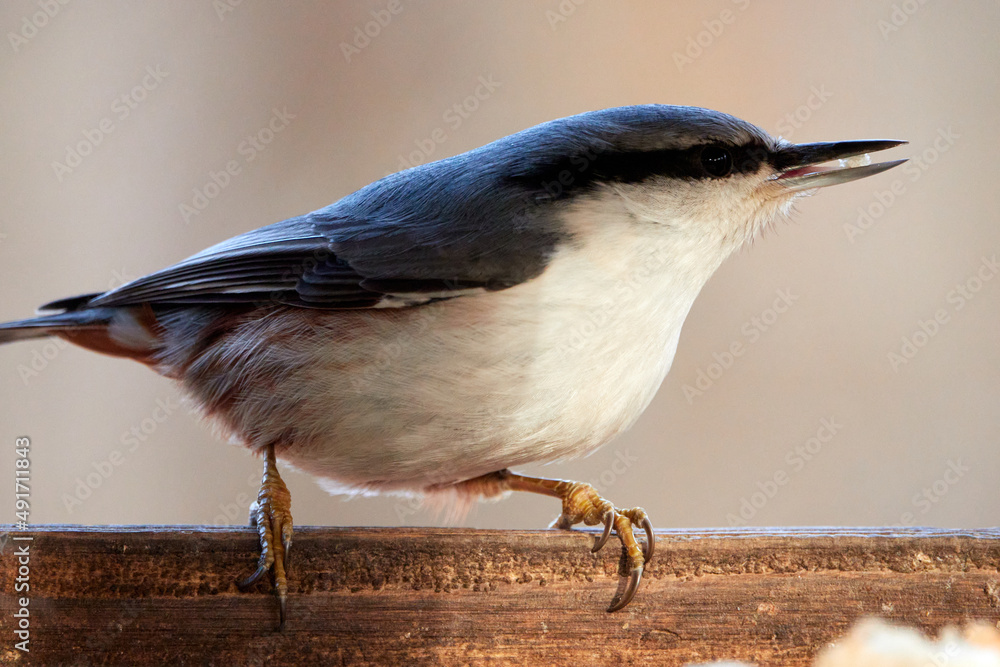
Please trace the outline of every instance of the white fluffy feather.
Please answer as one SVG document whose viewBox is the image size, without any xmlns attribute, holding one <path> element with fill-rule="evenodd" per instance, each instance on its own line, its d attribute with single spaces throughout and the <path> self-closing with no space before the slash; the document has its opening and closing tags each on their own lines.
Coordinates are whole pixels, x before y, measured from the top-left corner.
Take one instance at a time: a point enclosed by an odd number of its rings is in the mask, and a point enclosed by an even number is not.
<svg viewBox="0 0 1000 667">
<path fill-rule="evenodd" d="M 240 401 L 217 416 L 234 432 L 248 435 L 253 448 L 277 441 L 293 443 L 279 451 L 282 459 L 324 480 L 326 488 L 337 491 L 419 491 L 531 462 L 545 462 L 587 454 L 631 426 L 649 403 L 671 365 L 684 319 L 700 290 L 721 262 L 775 214 L 766 192 L 742 199 L 745 210 L 721 210 L 722 203 L 734 200 L 707 182 L 700 191 L 654 196 L 649 188 L 607 187 L 564 211 L 572 240 L 559 248 L 540 277 L 506 290 L 469 295 L 412 308 L 312 313 L 304 331 L 302 312 L 281 311 L 244 323 L 204 361 L 239 374 L 219 387 L 243 386 Z M 739 226 L 717 224 L 719 215 L 747 221 Z M 294 424 L 294 438 L 281 437 L 288 424 Z M 252 350 L 240 345 L 242 339 L 258 341 Z M 757 176 L 747 177 L 748 189 L 761 182 Z"/>
</svg>

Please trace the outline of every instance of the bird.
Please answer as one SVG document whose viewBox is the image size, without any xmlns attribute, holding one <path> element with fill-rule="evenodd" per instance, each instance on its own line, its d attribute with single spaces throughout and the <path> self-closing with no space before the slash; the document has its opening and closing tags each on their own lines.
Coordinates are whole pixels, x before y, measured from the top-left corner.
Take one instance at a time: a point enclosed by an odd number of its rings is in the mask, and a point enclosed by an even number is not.
<svg viewBox="0 0 1000 667">
<path fill-rule="evenodd" d="M 250 514 L 262 547 L 256 570 L 237 584 L 244 590 L 269 573 L 283 629 L 287 615 L 288 563 L 293 531 L 290 494 L 277 469 L 277 459 L 317 478 L 331 493 L 419 495 L 466 503 L 519 491 L 547 494 L 563 504 L 555 527 L 604 526 L 592 549 L 597 552 L 615 533 L 627 564 L 608 611 L 617 611 L 632 602 L 655 544 L 652 522 L 643 508 L 618 508 L 586 483 L 521 475 L 512 469 L 526 464 L 556 462 L 590 453 L 629 428 L 645 410 L 672 365 L 683 323 L 699 292 L 723 261 L 788 214 L 794 201 L 821 188 L 878 174 L 906 160 L 871 163 L 868 154 L 907 143 L 890 139 L 793 144 L 729 114 L 697 107 L 649 104 L 596 110 L 545 122 L 470 151 L 388 175 L 320 209 L 235 236 L 166 268 L 112 289 L 49 302 L 31 319 L 0 324 L 0 343 L 53 336 L 104 354 L 132 359 L 175 381 L 207 420 L 263 459 L 262 484 Z"/>
</svg>

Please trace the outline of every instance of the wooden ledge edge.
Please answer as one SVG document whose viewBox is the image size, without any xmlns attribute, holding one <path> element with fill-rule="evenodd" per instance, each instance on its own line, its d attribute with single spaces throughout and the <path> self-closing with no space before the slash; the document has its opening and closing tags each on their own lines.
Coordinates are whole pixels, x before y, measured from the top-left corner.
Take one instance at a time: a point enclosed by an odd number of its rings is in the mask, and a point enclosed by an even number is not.
<svg viewBox="0 0 1000 667">
<path fill-rule="evenodd" d="M 989 540 L 1000 540 L 1000 527 L 959 528 L 874 526 L 845 527 L 841 526 L 781 526 L 777 527 L 712 527 L 655 529 L 657 540 L 782 538 L 789 539 L 837 538 L 890 538 L 894 539 L 963 538 Z M 91 534 L 120 534 L 143 533 L 185 535 L 195 533 L 226 535 L 256 534 L 256 530 L 244 525 L 156 524 L 107 524 L 95 525 L 73 524 L 45 524 L 29 525 L 23 530 L 14 524 L 0 524 L 0 534 L 51 534 L 68 533 Z M 380 536 L 411 536 L 422 534 L 431 537 L 455 535 L 472 536 L 476 535 L 491 536 L 505 535 L 523 537 L 558 534 L 567 535 L 578 533 L 589 535 L 597 534 L 599 530 L 580 526 L 570 531 L 559 531 L 552 529 L 485 529 L 462 527 L 433 527 L 303 526 L 295 525 L 295 535 L 331 535 L 346 534 Z"/>
</svg>

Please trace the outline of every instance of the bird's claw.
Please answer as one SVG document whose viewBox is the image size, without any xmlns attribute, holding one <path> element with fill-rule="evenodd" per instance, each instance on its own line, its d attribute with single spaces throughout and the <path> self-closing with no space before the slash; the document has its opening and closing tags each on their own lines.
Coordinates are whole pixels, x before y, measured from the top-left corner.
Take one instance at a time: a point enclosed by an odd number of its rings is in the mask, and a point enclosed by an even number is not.
<svg viewBox="0 0 1000 667">
<path fill-rule="evenodd" d="M 260 539 L 261 551 L 257 569 L 247 577 L 236 582 L 237 587 L 243 592 L 257 582 L 269 571 L 274 571 L 274 590 L 279 600 L 280 630 L 284 629 L 287 613 L 287 582 L 286 573 L 288 568 L 293 529 L 292 517 L 290 511 L 290 495 L 286 486 L 277 471 L 273 448 L 269 448 L 266 458 L 264 475 L 257 500 L 250 507 L 250 525 L 257 528 Z"/>
<path fill-rule="evenodd" d="M 627 578 L 621 577 L 619 581 L 619 588 L 606 611 L 609 613 L 617 611 L 623 608 L 631 601 L 635 594 L 641 581 L 644 566 L 641 564 L 632 569 Z"/>
<path fill-rule="evenodd" d="M 261 563 L 255 572 L 243 579 L 237 581 L 236 584 L 241 592 L 245 592 L 253 585 L 268 571 L 270 564 Z"/>
<path fill-rule="evenodd" d="M 615 516 L 613 511 L 610 510 L 605 512 L 603 517 L 604 527 L 602 534 L 595 541 L 595 543 L 592 549 L 592 553 L 595 553 L 602 549 L 607 542 L 611 534 Z"/>
<path fill-rule="evenodd" d="M 654 553 L 655 547 L 655 539 L 652 526 L 650 521 L 643 511 L 643 516 L 640 524 L 643 528 L 647 538 L 644 550 L 644 563 L 648 563 L 651 559 Z"/>
<path fill-rule="evenodd" d="M 628 568 L 628 575 L 621 578 L 618 590 L 607 611 L 613 612 L 623 608 L 631 602 L 640 584 L 645 564 L 652 558 L 656 546 L 652 525 L 644 509 L 638 507 L 625 510 L 616 508 L 608 501 L 600 497 L 591 485 L 582 483 L 572 483 L 563 496 L 563 512 L 554 524 L 560 528 L 569 528 L 573 525 L 581 522 L 587 525 L 603 524 L 603 532 L 596 539 L 591 552 L 597 552 L 607 543 L 613 529 L 621 541 Z M 641 527 L 647 537 L 641 549 L 633 531 L 636 526 Z"/>
</svg>

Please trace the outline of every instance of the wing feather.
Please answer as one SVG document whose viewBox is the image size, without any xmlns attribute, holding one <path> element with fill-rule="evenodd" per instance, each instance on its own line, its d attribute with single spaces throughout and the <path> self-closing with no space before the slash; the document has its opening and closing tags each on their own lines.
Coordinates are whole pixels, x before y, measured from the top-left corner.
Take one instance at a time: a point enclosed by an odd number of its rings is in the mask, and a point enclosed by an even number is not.
<svg viewBox="0 0 1000 667">
<path fill-rule="evenodd" d="M 328 309 L 410 306 L 485 290 L 504 289 L 533 278 L 544 270 L 551 252 L 566 235 L 552 207 L 545 214 L 526 204 L 523 187 L 510 184 L 507 174 L 524 158 L 524 146 L 502 141 L 477 150 L 493 154 L 474 161 L 469 153 L 390 175 L 322 209 L 233 237 L 174 265 L 87 300 L 83 297 L 53 302 L 52 307 L 80 308 L 150 304 L 250 304 L 277 303 L 301 307 Z"/>
</svg>

